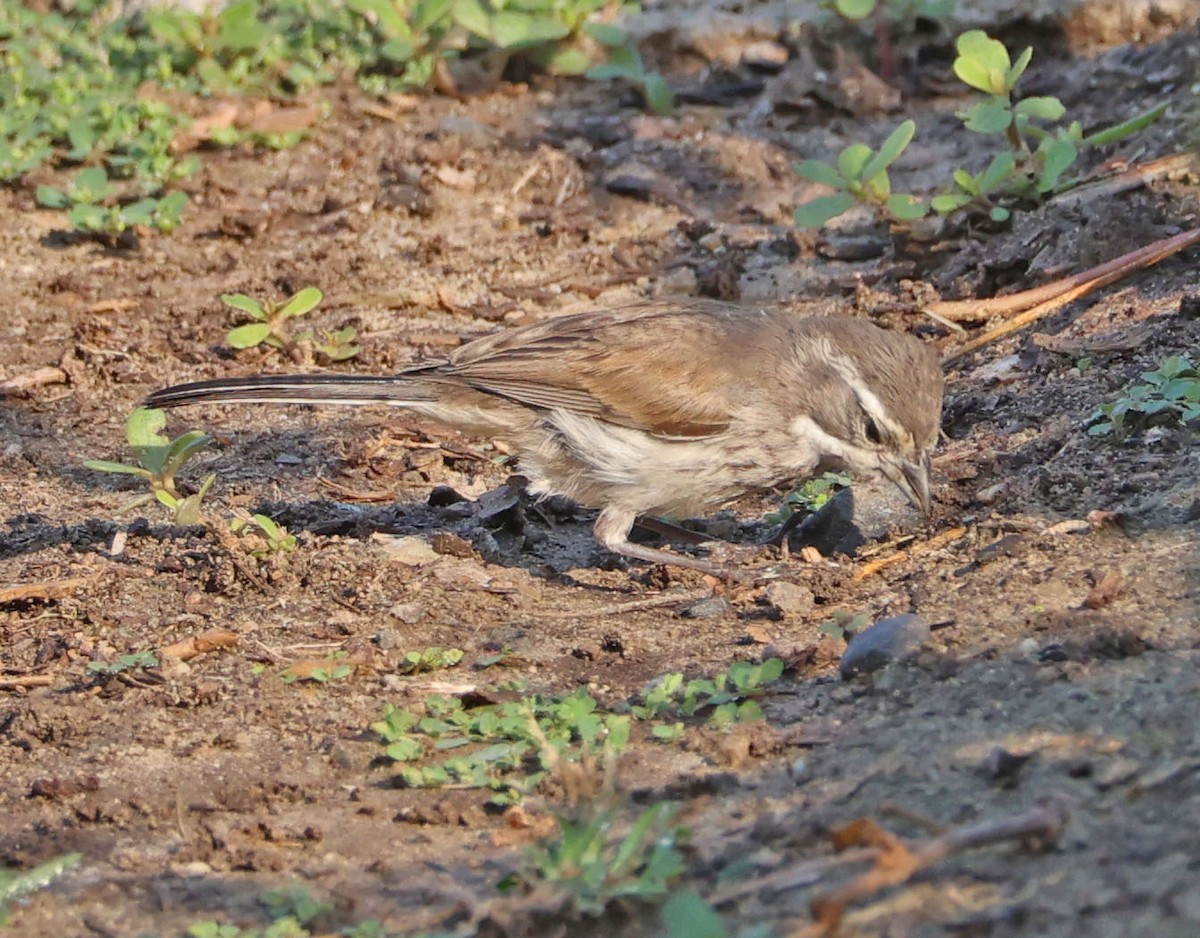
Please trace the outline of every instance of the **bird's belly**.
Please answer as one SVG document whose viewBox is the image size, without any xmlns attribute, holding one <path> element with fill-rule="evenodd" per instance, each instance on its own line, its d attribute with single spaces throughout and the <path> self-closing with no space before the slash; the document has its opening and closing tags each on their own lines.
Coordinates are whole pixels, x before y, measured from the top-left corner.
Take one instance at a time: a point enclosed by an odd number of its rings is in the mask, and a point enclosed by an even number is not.
<svg viewBox="0 0 1200 938">
<path fill-rule="evenodd" d="M 664 439 L 636 430 L 573 414 L 554 412 L 529 435 L 521 448 L 521 471 L 529 477 L 533 494 L 565 496 L 586 507 L 600 508 L 613 505 L 643 514 L 701 517 L 747 494 L 769 488 L 787 479 L 806 476 L 815 462 L 791 453 L 785 457 L 759 440 L 725 435 L 696 440 Z"/>
</svg>

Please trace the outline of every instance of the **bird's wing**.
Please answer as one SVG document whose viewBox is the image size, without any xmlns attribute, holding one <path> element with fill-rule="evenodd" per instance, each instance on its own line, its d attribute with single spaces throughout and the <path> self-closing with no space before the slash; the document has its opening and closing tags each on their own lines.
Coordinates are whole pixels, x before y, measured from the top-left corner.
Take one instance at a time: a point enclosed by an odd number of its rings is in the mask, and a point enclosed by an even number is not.
<svg viewBox="0 0 1200 938">
<path fill-rule="evenodd" d="M 740 354 L 750 351 L 744 339 L 759 330 L 758 311 L 711 302 L 649 304 L 562 317 L 489 336 L 462 347 L 430 377 L 443 378 L 534 407 L 564 410 L 670 438 L 700 438 L 722 432 L 728 425 L 738 398 L 739 376 L 753 373 L 754 362 L 737 360 Z"/>
</svg>

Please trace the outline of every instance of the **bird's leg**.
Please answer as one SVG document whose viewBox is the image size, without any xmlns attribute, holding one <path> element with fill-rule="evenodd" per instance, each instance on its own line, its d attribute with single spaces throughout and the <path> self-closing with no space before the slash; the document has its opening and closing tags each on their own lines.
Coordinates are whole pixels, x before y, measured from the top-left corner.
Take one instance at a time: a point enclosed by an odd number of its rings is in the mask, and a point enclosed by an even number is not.
<svg viewBox="0 0 1200 938">
<path fill-rule="evenodd" d="M 698 532 L 687 529 L 662 519 L 648 516 L 638 516 L 636 520 L 636 526 L 652 533 L 662 538 L 678 542 L 697 545 L 713 541 L 714 538 Z"/>
<path fill-rule="evenodd" d="M 730 578 L 730 569 L 720 564 L 631 543 L 627 538 L 638 516 L 635 512 L 610 506 L 602 510 L 594 525 L 594 535 L 601 546 L 619 555 L 652 563 L 664 564 L 696 570 L 721 579 Z"/>
</svg>

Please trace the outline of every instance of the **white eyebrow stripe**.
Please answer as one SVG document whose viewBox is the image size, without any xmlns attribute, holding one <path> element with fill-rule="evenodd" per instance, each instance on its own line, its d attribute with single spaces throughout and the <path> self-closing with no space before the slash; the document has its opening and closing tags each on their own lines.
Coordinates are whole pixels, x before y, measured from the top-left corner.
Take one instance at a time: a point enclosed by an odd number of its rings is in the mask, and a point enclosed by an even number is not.
<svg viewBox="0 0 1200 938">
<path fill-rule="evenodd" d="M 826 354 L 828 363 L 836 370 L 852 389 L 865 412 L 889 431 L 890 435 L 899 441 L 904 441 L 910 434 L 891 417 L 877 396 L 867 385 L 854 362 L 846 357 L 837 353 L 826 343 Z"/>
</svg>

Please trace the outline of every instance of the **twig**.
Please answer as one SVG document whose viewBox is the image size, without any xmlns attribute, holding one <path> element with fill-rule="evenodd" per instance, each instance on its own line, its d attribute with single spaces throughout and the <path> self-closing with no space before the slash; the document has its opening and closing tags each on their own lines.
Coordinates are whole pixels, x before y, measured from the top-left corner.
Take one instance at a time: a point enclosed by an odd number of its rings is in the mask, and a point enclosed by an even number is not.
<svg viewBox="0 0 1200 938">
<path fill-rule="evenodd" d="M 215 650 L 236 646 L 239 637 L 233 632 L 222 629 L 216 629 L 194 636 L 182 640 L 160 649 L 161 655 L 173 657 L 181 661 L 185 661 Z"/>
<path fill-rule="evenodd" d="M 62 384 L 68 381 L 69 377 L 63 369 L 52 366 L 45 366 L 21 375 L 16 376 L 0 383 L 0 394 L 18 394 L 25 393 L 35 388 L 55 384 Z"/>
<path fill-rule="evenodd" d="M 530 613 L 531 618 L 552 619 L 562 619 L 616 615 L 702 599 L 709 594 L 708 590 L 677 594 L 663 595 L 625 603 L 619 603 L 588 610 L 573 610 L 564 612 Z"/>
<path fill-rule="evenodd" d="M 1089 292 L 1119 280 L 1135 270 L 1150 266 L 1200 241 L 1200 229 L 1192 229 L 1143 247 L 1077 274 L 1017 293 L 994 298 L 957 301 L 940 301 L 928 305 L 928 310 L 954 322 L 970 322 L 982 320 L 994 315 L 1013 315 L 1038 308 L 1054 300 L 1069 296 L 1059 304 L 1069 302 Z"/>
<path fill-rule="evenodd" d="M 914 542 L 907 551 L 903 551 L 870 561 L 858 570 L 853 577 L 853 582 L 860 582 L 891 565 L 916 554 L 938 549 L 943 547 L 967 533 L 967 527 L 959 526 L 938 534 L 923 542 Z"/>
<path fill-rule="evenodd" d="M 1131 273 L 1151 266 L 1176 253 L 1200 242 L 1200 227 L 1154 243 L 1076 276 L 1030 291 L 1004 298 L 1009 300 L 1046 290 L 1051 287 L 1059 288 L 1066 287 L 1062 291 L 1022 312 L 1000 326 L 970 340 L 966 344 L 943 356 L 942 366 L 949 365 L 972 352 L 1054 312 L 1088 293 L 1117 281 Z"/>
<path fill-rule="evenodd" d="M 47 581 L 0 588 L 0 604 L 33 600 L 53 600 L 62 598 L 91 583 L 92 577 L 80 577 L 56 581 Z"/>
<path fill-rule="evenodd" d="M 861 819 L 834 833 L 835 845 L 839 847 L 871 847 L 876 865 L 832 892 L 814 897 L 810 905 L 816 921 L 794 933 L 790 938 L 821 938 L 834 934 L 840 924 L 846 908 L 852 903 L 869 897 L 886 888 L 906 882 L 915 874 L 957 852 L 1009 840 L 1019 839 L 1043 849 L 1057 842 L 1070 818 L 1062 800 L 1051 799 L 1024 813 L 996 821 L 988 821 L 956 828 L 911 848 L 899 838 L 867 819 Z"/>
<path fill-rule="evenodd" d="M 54 682 L 54 677 L 50 675 L 40 675 L 24 675 L 13 677 L 6 677 L 0 678 L 0 690 L 10 690 L 37 687 L 51 686 Z"/>
</svg>

